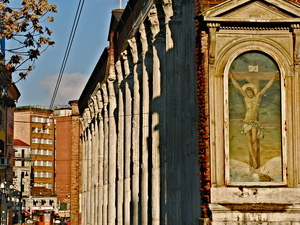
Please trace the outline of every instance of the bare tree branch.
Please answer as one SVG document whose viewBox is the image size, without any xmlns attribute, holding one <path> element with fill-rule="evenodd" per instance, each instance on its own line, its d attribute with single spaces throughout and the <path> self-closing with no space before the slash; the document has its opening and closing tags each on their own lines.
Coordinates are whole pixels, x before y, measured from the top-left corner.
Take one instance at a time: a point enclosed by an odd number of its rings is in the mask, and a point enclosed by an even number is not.
<svg viewBox="0 0 300 225">
<path fill-rule="evenodd" d="M 56 5 L 52 5 L 48 3 L 48 0 L 20 0 L 19 7 L 13 7 L 9 0 L 0 0 L 0 39 L 5 38 L 9 41 L 14 41 L 17 45 L 16 47 L 9 49 L 2 49 L 11 54 L 8 57 L 4 66 L 6 70 L 11 73 L 20 71 L 18 81 L 27 77 L 29 72 L 34 68 L 34 63 L 48 47 L 55 44 L 50 37 L 52 32 L 48 27 L 44 27 L 43 23 L 48 22 L 54 22 L 54 17 L 46 16 L 49 12 L 56 13 L 57 11 Z M 15 6 L 17 0 L 15 0 L 13 6 Z M 25 65 L 30 62 L 29 66 Z M 26 66 L 24 69 L 23 66 Z"/>
</svg>

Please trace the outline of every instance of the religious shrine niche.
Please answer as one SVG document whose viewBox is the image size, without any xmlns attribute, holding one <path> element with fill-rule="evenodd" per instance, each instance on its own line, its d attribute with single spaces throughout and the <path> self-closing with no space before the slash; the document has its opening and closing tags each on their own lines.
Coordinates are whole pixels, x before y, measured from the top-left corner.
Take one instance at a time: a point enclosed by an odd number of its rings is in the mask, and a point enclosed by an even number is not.
<svg viewBox="0 0 300 225">
<path fill-rule="evenodd" d="M 286 172 L 284 171 L 285 157 L 285 151 L 282 139 L 284 131 L 282 131 L 281 88 L 280 72 L 277 64 L 272 58 L 263 52 L 255 51 L 248 51 L 238 56 L 232 63 L 229 70 L 228 81 L 228 113 L 226 113 L 229 123 L 227 137 L 229 145 L 226 152 L 226 183 L 229 185 L 265 185 L 284 184 L 286 180 Z"/>
<path fill-rule="evenodd" d="M 300 84 L 299 80 L 300 70 L 300 6 L 287 1 L 270 0 L 258 1 L 244 0 L 236 1 L 232 0 L 213 7 L 203 14 L 203 20 L 206 24 L 206 32 L 201 41 L 205 42 L 204 36 L 208 38 L 208 48 L 206 60 L 208 66 L 209 120 L 209 157 L 210 174 L 205 178 L 210 179 L 209 200 L 208 210 L 211 214 L 211 225 L 230 224 L 264 224 L 286 224 L 300 221 L 299 209 L 300 181 L 300 154 L 299 150 L 300 142 Z"/>
</svg>

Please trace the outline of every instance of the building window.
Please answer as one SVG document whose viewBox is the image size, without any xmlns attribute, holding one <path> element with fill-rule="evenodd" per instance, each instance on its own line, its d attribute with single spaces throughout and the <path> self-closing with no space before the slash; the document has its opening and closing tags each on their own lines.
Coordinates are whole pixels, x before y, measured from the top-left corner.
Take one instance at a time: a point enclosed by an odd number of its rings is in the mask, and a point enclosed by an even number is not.
<svg viewBox="0 0 300 225">
<path fill-rule="evenodd" d="M 0 130 L 3 130 L 4 128 L 4 119 L 3 112 L 0 108 Z"/>
<path fill-rule="evenodd" d="M 39 143 L 39 139 L 37 138 L 32 138 L 32 143 Z"/>
<path fill-rule="evenodd" d="M 49 118 L 41 117 L 32 117 L 32 122 L 39 123 L 43 123 L 52 124 L 53 122 L 53 120 Z"/>
<path fill-rule="evenodd" d="M 34 166 L 39 166 L 52 167 L 52 161 L 34 161 Z"/>
<path fill-rule="evenodd" d="M 0 157 L 4 157 L 4 141 L 2 140 L 0 140 Z"/>
<path fill-rule="evenodd" d="M 60 203 L 60 210 L 68 210 L 68 204 L 66 203 Z"/>
<path fill-rule="evenodd" d="M 33 149 L 32 152 L 32 154 L 37 155 L 52 155 L 52 151 L 50 150 L 42 150 L 44 149 L 41 150 L 37 149 Z"/>
<path fill-rule="evenodd" d="M 35 172 L 34 175 L 35 177 L 40 178 L 52 178 L 52 173 L 50 172 Z"/>
<path fill-rule="evenodd" d="M 47 144 L 52 145 L 53 141 L 50 139 L 46 139 L 32 138 L 32 143 L 41 144 Z"/>
</svg>

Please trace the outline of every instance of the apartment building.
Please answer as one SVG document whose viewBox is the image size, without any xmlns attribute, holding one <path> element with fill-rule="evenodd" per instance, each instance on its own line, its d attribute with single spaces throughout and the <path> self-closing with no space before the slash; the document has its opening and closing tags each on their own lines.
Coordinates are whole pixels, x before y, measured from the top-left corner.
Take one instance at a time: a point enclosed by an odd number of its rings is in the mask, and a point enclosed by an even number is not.
<svg viewBox="0 0 300 225">
<path fill-rule="evenodd" d="M 14 199 L 12 220 L 15 224 L 19 221 L 24 221 L 25 218 L 22 216 L 21 212 L 25 213 L 25 216 L 31 216 L 31 213 L 27 206 L 26 202 L 30 201 L 31 189 L 31 179 L 33 174 L 31 174 L 31 154 L 30 145 L 18 139 L 14 139 L 14 153 L 13 162 L 14 160 L 13 167 L 13 182 L 10 188 L 10 192 L 14 195 Z"/>
<path fill-rule="evenodd" d="M 26 197 L 30 196 L 30 192 L 31 164 L 31 160 L 30 145 L 18 139 L 14 139 L 14 150 L 15 152 L 14 157 L 14 161 L 13 172 L 14 170 L 13 182 L 14 186 L 17 190 L 22 191 L 22 196 L 26 196 Z"/>
<path fill-rule="evenodd" d="M 17 107 L 15 110 L 15 130 L 14 132 L 15 138 L 27 143 L 31 146 L 31 154 L 32 170 L 34 179 L 32 185 L 35 187 L 44 187 L 53 191 L 54 191 L 54 184 L 55 176 L 54 178 L 55 164 L 54 162 L 55 158 L 54 150 L 55 148 L 55 133 L 54 131 L 55 127 L 53 121 L 53 114 L 52 110 L 39 106 L 24 106 L 22 107 Z"/>
</svg>

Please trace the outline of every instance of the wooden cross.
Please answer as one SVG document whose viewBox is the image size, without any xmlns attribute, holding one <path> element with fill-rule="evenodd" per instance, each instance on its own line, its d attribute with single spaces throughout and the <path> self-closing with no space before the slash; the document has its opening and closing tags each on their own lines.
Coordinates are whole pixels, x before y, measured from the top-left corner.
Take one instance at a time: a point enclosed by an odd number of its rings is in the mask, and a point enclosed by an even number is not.
<svg viewBox="0 0 300 225">
<path fill-rule="evenodd" d="M 256 87 L 258 91 L 260 90 L 259 85 L 260 80 L 270 80 L 274 75 L 275 74 L 279 72 L 232 72 L 233 76 L 235 80 L 245 80 L 249 83 L 251 83 Z"/>
</svg>

